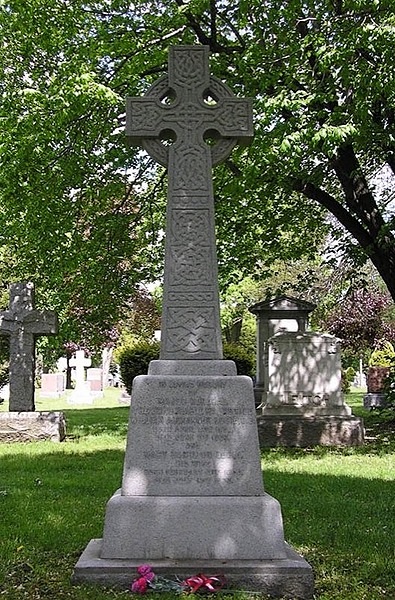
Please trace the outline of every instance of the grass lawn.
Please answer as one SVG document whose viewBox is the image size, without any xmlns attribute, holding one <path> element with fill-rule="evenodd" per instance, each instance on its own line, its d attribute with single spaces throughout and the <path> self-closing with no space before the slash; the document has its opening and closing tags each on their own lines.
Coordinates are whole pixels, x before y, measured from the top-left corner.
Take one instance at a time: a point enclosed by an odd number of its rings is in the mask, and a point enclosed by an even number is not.
<svg viewBox="0 0 395 600">
<path fill-rule="evenodd" d="M 70 578 L 74 565 L 90 539 L 102 536 L 106 502 L 121 483 L 129 407 L 118 404 L 119 390 L 107 390 L 105 398 L 91 406 L 77 407 L 67 404 L 67 400 L 37 400 L 37 410 L 64 410 L 67 420 L 67 440 L 62 443 L 40 442 L 20 444 L 0 444 L 0 599 L 94 600 L 131 598 L 131 592 L 70 585 Z M 367 412 L 362 407 L 362 394 L 355 392 L 347 397 L 355 415 L 364 417 L 367 430 L 367 443 L 361 448 L 266 449 L 261 454 L 266 491 L 280 501 L 284 519 L 285 537 L 313 566 L 316 582 L 315 600 L 370 600 L 395 599 L 395 425 L 393 412 Z M 170 600 L 174 594 L 150 594 L 150 598 Z M 242 593 L 236 595 L 237 600 L 251 600 L 258 595 Z M 220 592 L 221 600 L 235 596 Z M 5 403 L 0 410 L 7 410 Z"/>
</svg>

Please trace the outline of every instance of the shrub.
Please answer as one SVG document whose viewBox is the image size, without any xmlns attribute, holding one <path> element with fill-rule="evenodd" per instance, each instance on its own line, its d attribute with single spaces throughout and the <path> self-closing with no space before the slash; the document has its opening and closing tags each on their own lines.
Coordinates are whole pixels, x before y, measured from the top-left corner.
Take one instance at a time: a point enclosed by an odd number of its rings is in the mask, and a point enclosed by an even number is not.
<svg viewBox="0 0 395 600">
<path fill-rule="evenodd" d="M 117 359 L 119 363 L 122 380 L 128 392 L 131 393 L 133 379 L 138 375 L 147 374 L 149 364 L 151 360 L 155 360 L 159 358 L 160 350 L 160 346 L 159 342 L 141 342 L 131 346 L 124 346 L 117 355 Z M 224 343 L 223 349 L 224 359 L 233 360 L 236 364 L 238 374 L 251 376 L 254 374 L 255 362 L 254 356 L 250 353 L 242 346 L 236 343 Z"/>
<path fill-rule="evenodd" d="M 236 363 L 237 371 L 238 375 L 244 375 L 253 376 L 255 369 L 255 357 L 245 348 L 239 344 L 235 343 L 223 343 L 223 351 L 224 359 L 232 360 Z"/>
<path fill-rule="evenodd" d="M 376 348 L 372 353 L 369 360 L 369 367 L 392 367 L 395 357 L 395 351 L 393 345 L 389 342 L 385 342 L 380 348 Z"/>
<path fill-rule="evenodd" d="M 130 347 L 124 347 L 119 354 L 118 358 L 122 380 L 129 394 L 131 393 L 133 379 L 138 375 L 147 374 L 149 364 L 151 360 L 159 359 L 160 345 L 158 342 L 142 342 Z"/>
</svg>

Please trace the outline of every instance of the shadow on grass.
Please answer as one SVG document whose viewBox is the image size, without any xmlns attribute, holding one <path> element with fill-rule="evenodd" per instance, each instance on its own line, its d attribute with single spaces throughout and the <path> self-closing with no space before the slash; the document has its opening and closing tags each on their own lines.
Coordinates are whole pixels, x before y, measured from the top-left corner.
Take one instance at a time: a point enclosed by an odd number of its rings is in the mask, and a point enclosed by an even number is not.
<svg viewBox="0 0 395 600">
<path fill-rule="evenodd" d="M 106 502 L 121 483 L 123 460 L 123 452 L 119 450 L 102 450 L 82 455 L 75 453 L 60 453 L 55 451 L 35 456 L 20 455 L 2 457 L 0 479 L 0 582 L 6 585 L 7 575 L 15 564 L 26 564 L 44 582 L 47 561 L 62 565 L 67 571 L 63 585 L 67 586 L 72 567 L 90 539 L 102 536 Z M 380 597 L 378 590 L 382 590 L 383 597 L 395 597 L 395 563 L 393 559 L 393 541 L 395 537 L 395 498 L 393 482 L 352 476 L 324 474 L 282 473 L 269 465 L 265 467 L 264 477 L 266 490 L 280 501 L 284 518 L 286 540 L 307 557 L 315 571 L 318 590 L 322 592 L 334 585 L 346 590 L 357 584 L 372 590 L 371 598 Z M 111 431 L 116 431 L 116 416 L 115 421 L 109 424 Z M 355 593 L 354 598 L 364 598 Z"/>
</svg>

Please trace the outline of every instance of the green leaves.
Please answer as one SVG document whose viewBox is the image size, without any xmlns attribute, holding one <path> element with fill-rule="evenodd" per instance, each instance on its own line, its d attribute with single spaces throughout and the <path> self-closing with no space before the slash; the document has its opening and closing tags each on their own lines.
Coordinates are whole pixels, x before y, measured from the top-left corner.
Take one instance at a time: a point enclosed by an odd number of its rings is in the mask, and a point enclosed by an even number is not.
<svg viewBox="0 0 395 600">
<path fill-rule="evenodd" d="M 356 185 L 394 155 L 395 79 L 393 65 L 395 22 L 391 2 L 343 1 L 244 2 L 139 0 L 131 4 L 125 0 L 73 1 L 72 5 L 54 0 L 9 0 L 0 6 L 0 240 L 5 250 L 1 265 L 4 281 L 30 277 L 62 314 L 62 331 L 77 337 L 101 337 L 103 328 L 117 323 L 138 281 L 157 277 L 162 271 L 164 207 L 163 171 L 155 170 L 145 154 L 127 148 L 124 142 L 125 96 L 143 94 L 151 83 L 165 72 L 169 44 L 202 43 L 210 45 L 212 73 L 226 81 L 237 96 L 254 98 L 255 139 L 251 148 L 234 150 L 227 164 L 215 169 L 216 211 L 220 276 L 223 285 L 246 273 L 257 276 L 275 259 L 289 260 L 315 256 L 328 230 L 327 208 L 342 222 L 357 238 L 382 273 L 393 279 L 394 247 L 392 224 L 380 211 L 373 188 Z M 345 146 L 352 148 L 359 177 L 353 177 L 339 158 Z M 348 176 L 338 177 L 343 168 Z"/>
</svg>

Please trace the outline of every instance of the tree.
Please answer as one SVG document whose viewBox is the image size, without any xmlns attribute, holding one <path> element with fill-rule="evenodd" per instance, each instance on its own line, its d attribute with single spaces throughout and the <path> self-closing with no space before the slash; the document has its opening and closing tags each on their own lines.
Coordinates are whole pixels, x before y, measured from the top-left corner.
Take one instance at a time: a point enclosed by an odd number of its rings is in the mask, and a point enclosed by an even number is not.
<svg viewBox="0 0 395 600">
<path fill-rule="evenodd" d="M 0 10 L 2 33 L 0 50 L 2 70 L 0 81 L 1 104 L 0 159 L 0 219 L 1 269 L 3 282 L 33 279 L 36 286 L 38 307 L 52 307 L 60 314 L 61 336 L 55 343 L 59 345 L 69 341 L 88 346 L 105 341 L 120 318 L 139 281 L 147 277 L 149 262 L 145 220 L 150 221 L 136 197 L 133 185 L 142 178 L 148 164 L 127 151 L 120 128 L 124 99 L 104 83 L 104 74 L 94 73 L 103 57 L 89 51 L 89 31 L 92 23 L 82 4 L 75 12 L 55 1 L 47 2 L 2 2 Z"/>
<path fill-rule="evenodd" d="M 259 277 L 265 265 L 277 258 L 288 261 L 302 256 L 313 258 L 331 224 L 325 216 L 329 210 L 341 225 L 341 246 L 349 251 L 358 266 L 369 256 L 395 298 L 393 219 L 389 210 L 391 179 L 378 190 L 371 177 L 385 164 L 394 173 L 394 75 L 393 66 L 394 18 L 391 0 L 296 0 L 291 2 L 199 0 L 162 2 L 155 0 L 73 1 L 72 5 L 54 0 L 5 0 L 0 7 L 0 91 L 1 105 L 0 156 L 0 219 L 3 279 L 33 277 L 48 307 L 61 309 L 67 340 L 110 330 L 125 309 L 138 281 L 157 277 L 161 271 L 164 212 L 163 171 L 154 169 L 151 162 L 139 152 L 124 146 L 124 96 L 141 94 L 166 68 L 169 43 L 204 43 L 212 49 L 211 69 L 239 95 L 254 97 L 256 134 L 251 148 L 236 150 L 226 164 L 216 169 L 215 180 L 219 264 L 222 286 L 248 272 Z M 351 243 L 344 231 L 354 237 Z"/>
<path fill-rule="evenodd" d="M 342 340 L 344 348 L 350 350 L 357 355 L 363 354 L 366 350 L 370 350 L 385 342 L 395 342 L 395 330 L 394 323 L 388 320 L 387 313 L 392 303 L 389 294 L 378 290 L 359 289 L 346 296 L 343 300 L 328 317 L 324 324 L 330 333 L 338 337 Z"/>
</svg>

